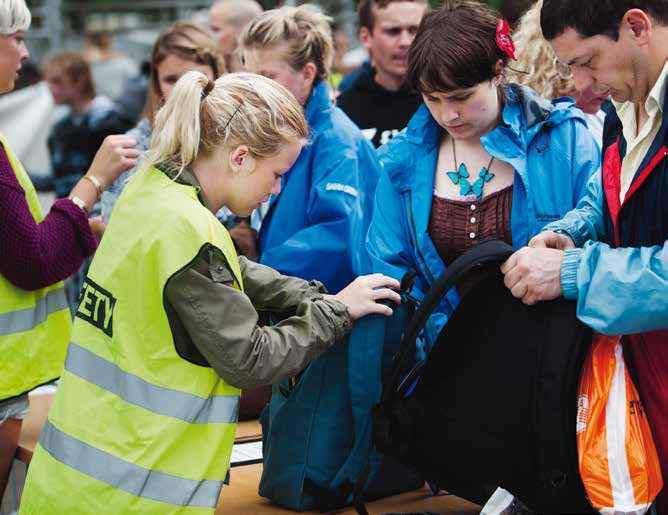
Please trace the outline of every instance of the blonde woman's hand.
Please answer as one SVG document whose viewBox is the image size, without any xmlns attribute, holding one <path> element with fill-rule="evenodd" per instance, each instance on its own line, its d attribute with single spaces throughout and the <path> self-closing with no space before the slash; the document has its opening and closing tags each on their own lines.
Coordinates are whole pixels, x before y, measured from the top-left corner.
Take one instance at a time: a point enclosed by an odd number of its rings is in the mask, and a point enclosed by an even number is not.
<svg viewBox="0 0 668 515">
<path fill-rule="evenodd" d="M 400 283 L 395 279 L 379 274 L 373 274 L 373 275 L 361 276 L 357 278 L 346 287 L 333 297 L 347 306 L 351 319 L 356 320 L 370 314 L 382 314 L 386 316 L 391 316 L 393 312 L 389 306 L 380 303 L 377 301 L 386 300 L 390 300 L 398 304 L 402 303 L 400 296 L 395 290 L 400 290 Z"/>
<path fill-rule="evenodd" d="M 106 137 L 98 150 L 88 171 L 88 175 L 96 177 L 100 182 L 103 190 L 107 189 L 123 172 L 129 170 L 137 165 L 138 152 L 136 148 L 136 142 L 134 138 L 126 135 L 112 135 Z"/>
</svg>

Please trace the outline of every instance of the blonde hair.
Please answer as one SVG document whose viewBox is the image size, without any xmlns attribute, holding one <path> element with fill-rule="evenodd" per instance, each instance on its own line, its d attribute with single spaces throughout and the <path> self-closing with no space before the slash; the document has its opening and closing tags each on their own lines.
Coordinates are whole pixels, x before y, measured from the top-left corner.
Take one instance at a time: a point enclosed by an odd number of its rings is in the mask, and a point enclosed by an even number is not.
<svg viewBox="0 0 668 515">
<path fill-rule="evenodd" d="M 157 69 L 159 64 L 170 55 L 175 55 L 180 58 L 199 64 L 210 66 L 214 79 L 225 73 L 225 63 L 216 43 L 208 31 L 196 23 L 181 21 L 175 23 L 159 34 L 152 51 L 150 81 L 144 115 L 152 126 L 155 115 L 165 100 L 160 89 L 159 78 Z"/>
<path fill-rule="evenodd" d="M 552 99 L 566 95 L 572 95 L 575 90 L 574 80 L 570 67 L 560 62 L 549 43 L 543 36 L 540 24 L 540 12 L 544 1 L 538 0 L 520 19 L 512 37 L 516 47 L 517 62 L 511 66 L 519 72 L 508 69 L 506 75 L 509 82 L 516 82 L 530 87 L 545 98 Z"/>
<path fill-rule="evenodd" d="M 274 81 L 258 75 L 247 73 L 237 73 L 225 75 L 212 82 L 201 72 L 191 70 L 179 79 L 163 108 L 156 115 L 150 148 L 143 168 L 148 168 L 164 161 L 170 161 L 182 170 L 189 165 L 199 156 L 210 155 L 213 149 L 221 145 L 232 148 L 243 144 L 247 146 L 254 157 L 261 159 L 276 155 L 284 144 L 305 140 L 309 134 L 302 108 L 291 93 Z"/>
<path fill-rule="evenodd" d="M 334 51 L 332 35 L 330 25 L 331 18 L 317 11 L 314 6 L 306 4 L 297 7 L 284 7 L 267 11 L 248 25 L 243 32 L 240 38 L 242 51 L 272 47 L 286 43 L 288 47 L 285 53 L 287 61 L 294 70 L 300 70 L 307 62 L 312 62 L 317 67 L 316 82 L 326 80 L 330 77 L 334 56 Z"/>
<path fill-rule="evenodd" d="M 3 0 L 0 3 L 0 35 L 6 36 L 21 31 L 25 31 L 29 28 L 31 21 L 31 14 L 24 0 Z"/>
</svg>

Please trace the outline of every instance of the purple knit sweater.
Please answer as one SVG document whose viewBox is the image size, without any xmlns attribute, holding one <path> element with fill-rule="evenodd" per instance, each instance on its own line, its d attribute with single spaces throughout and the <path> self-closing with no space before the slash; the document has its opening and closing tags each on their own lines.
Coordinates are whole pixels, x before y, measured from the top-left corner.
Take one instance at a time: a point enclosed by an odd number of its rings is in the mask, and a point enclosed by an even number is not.
<svg viewBox="0 0 668 515">
<path fill-rule="evenodd" d="M 24 191 L 14 173 L 4 148 L 0 144 L 0 274 L 16 286 L 25 290 L 35 290 L 48 286 L 66 278 L 78 270 L 85 258 L 92 255 L 97 245 L 96 239 L 89 226 L 86 214 L 70 200 L 64 199 L 56 201 L 49 213 L 40 224 L 36 223 L 30 212 Z"/>
</svg>

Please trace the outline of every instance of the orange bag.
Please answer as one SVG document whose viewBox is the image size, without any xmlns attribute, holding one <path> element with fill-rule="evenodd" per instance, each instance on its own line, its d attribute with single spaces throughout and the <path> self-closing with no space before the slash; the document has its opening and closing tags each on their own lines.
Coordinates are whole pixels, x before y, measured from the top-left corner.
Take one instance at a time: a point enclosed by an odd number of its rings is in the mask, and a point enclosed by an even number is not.
<svg viewBox="0 0 668 515">
<path fill-rule="evenodd" d="M 630 377 L 624 361 L 620 338 L 594 334 L 592 345 L 580 378 L 576 435 L 580 473 L 591 504 L 597 510 L 604 514 L 627 515 L 642 515 L 647 511 L 662 488 L 662 478 L 657 454 L 649 425 L 637 391 Z"/>
</svg>

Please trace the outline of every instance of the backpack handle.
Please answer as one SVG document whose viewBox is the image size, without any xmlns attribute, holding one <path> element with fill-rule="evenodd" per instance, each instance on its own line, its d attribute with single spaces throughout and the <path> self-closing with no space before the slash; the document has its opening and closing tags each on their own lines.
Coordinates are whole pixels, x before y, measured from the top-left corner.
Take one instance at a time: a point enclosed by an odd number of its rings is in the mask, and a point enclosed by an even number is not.
<svg viewBox="0 0 668 515">
<path fill-rule="evenodd" d="M 410 358 L 412 363 L 417 338 L 429 318 L 447 292 L 472 270 L 491 264 L 501 264 L 516 251 L 513 247 L 500 240 L 485 240 L 456 258 L 425 294 L 417 309 L 414 313 L 404 333 L 400 350 L 396 358 L 394 369 L 386 385 L 388 390 L 384 391 L 383 398 L 394 388 L 397 377 L 402 369 L 402 365 Z M 413 383 L 414 376 L 422 368 L 418 366 L 410 375 L 410 381 L 403 381 L 401 385 Z"/>
</svg>

